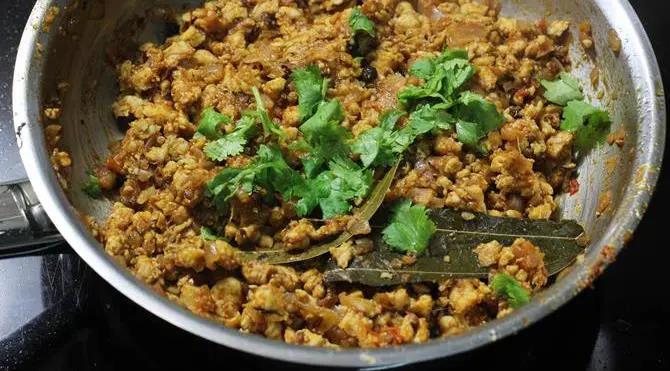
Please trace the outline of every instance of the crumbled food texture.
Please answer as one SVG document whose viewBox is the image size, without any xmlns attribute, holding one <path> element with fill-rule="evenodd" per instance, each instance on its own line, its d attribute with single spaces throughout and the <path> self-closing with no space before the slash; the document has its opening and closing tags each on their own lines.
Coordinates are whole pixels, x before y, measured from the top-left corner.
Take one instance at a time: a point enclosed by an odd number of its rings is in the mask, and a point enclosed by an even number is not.
<svg viewBox="0 0 670 371">
<path fill-rule="evenodd" d="M 522 238 L 514 240 L 513 245 L 503 247 L 497 254 L 498 258 L 497 265 L 492 265 L 492 270 L 509 274 L 519 281 L 525 287 L 536 291 L 545 286 L 548 280 L 548 272 L 545 267 L 544 259 L 544 255 L 539 248 L 529 241 Z M 485 249 L 481 249 L 478 255 L 487 259 L 492 256 L 483 252 L 489 249 L 494 250 L 490 248 Z"/>
<path fill-rule="evenodd" d="M 594 67 L 591 72 L 590 74 L 590 78 L 592 86 L 596 89 L 599 84 L 600 80 L 600 71 L 599 69 Z"/>
<path fill-rule="evenodd" d="M 607 140 L 607 142 L 611 145 L 616 145 L 620 148 L 624 146 L 625 142 L 626 135 L 625 131 L 621 128 L 618 128 L 618 129 L 608 135 Z"/>
<path fill-rule="evenodd" d="M 596 216 L 601 216 L 609 211 L 612 205 L 613 199 L 612 201 L 613 196 L 612 191 L 609 189 L 604 192 L 600 193 L 599 200 L 596 211 Z"/>
<path fill-rule="evenodd" d="M 341 269 L 346 269 L 350 261 L 353 257 L 353 245 L 349 242 L 347 242 L 335 247 L 331 247 L 329 251 L 333 259 Z"/>
<path fill-rule="evenodd" d="M 482 267 L 490 267 L 494 265 L 498 262 L 502 248 L 502 245 L 497 241 L 492 241 L 487 243 L 481 244 L 474 250 L 478 257 L 479 261 L 479 265 Z"/>
<path fill-rule="evenodd" d="M 314 347 L 320 347 L 336 349 L 340 347 L 334 344 L 333 344 L 321 335 L 313 332 L 307 329 L 303 329 L 296 331 L 290 328 L 287 328 L 284 334 L 284 339 L 287 343 L 292 344 L 309 346 Z"/>
<path fill-rule="evenodd" d="M 579 39 L 582 46 L 585 50 L 591 50 L 594 46 L 594 41 L 592 35 L 592 27 L 590 22 L 585 21 L 580 24 L 579 29 Z"/>
<path fill-rule="evenodd" d="M 608 33 L 608 44 L 613 53 L 618 57 L 620 55 L 622 48 L 622 42 L 618 34 L 615 30 L 611 29 Z"/>
<path fill-rule="evenodd" d="M 57 120 L 60 118 L 61 114 L 61 109 L 57 107 L 53 107 L 55 108 L 47 108 L 44 110 L 44 114 L 48 119 L 53 120 Z"/>
<path fill-rule="evenodd" d="M 570 23 L 569 21 L 561 20 L 555 20 L 550 23 L 550 24 L 547 31 L 548 35 L 553 36 L 551 37 L 557 38 L 561 37 L 569 28 L 570 27 Z"/>
<path fill-rule="evenodd" d="M 609 158 L 605 161 L 605 169 L 608 176 L 610 176 L 614 173 L 618 166 L 619 162 L 618 156 L 614 156 Z"/>
<path fill-rule="evenodd" d="M 351 54 L 349 21 L 352 3 L 337 0 L 298 2 L 270 0 L 209 1 L 181 16 L 181 33 L 162 42 L 140 45 L 136 59 L 117 60 L 118 98 L 111 111 L 127 129 L 123 139 L 111 146 L 111 153 L 94 172 L 102 187 L 114 200 L 108 218 L 99 226 L 87 222 L 108 255 L 160 293 L 197 314 L 239 330 L 294 344 L 322 347 L 386 347 L 427 341 L 432 337 L 454 336 L 510 312 L 508 308 L 491 306 L 496 302 L 486 282 L 475 279 L 449 280 L 417 286 L 358 290 L 349 285 L 327 285 L 317 260 L 300 266 L 279 266 L 241 259 L 240 250 L 272 248 L 298 252 L 349 230 L 357 237 L 331 250 L 331 259 L 344 269 L 353 258 L 376 248 L 367 235 L 371 228 L 344 216 L 323 222 L 297 218 L 293 200 L 284 201 L 261 191 L 234 193 L 225 212 L 216 209 L 204 186 L 225 168 L 243 168 L 251 163 L 262 136 L 252 139 L 245 150 L 220 162 L 212 162 L 205 153 L 206 137 L 195 135 L 201 111 L 211 107 L 234 122 L 218 129 L 230 134 L 244 112 L 256 109 L 252 86 L 258 89 L 269 116 L 287 135 L 281 149 L 291 167 L 297 168 L 303 155 L 290 145 L 303 137 L 298 128 L 302 123 L 295 84 L 290 77 L 293 70 L 315 64 L 330 82 L 325 98 L 341 102 L 344 118 L 341 124 L 354 137 L 378 125 L 383 112 L 399 106 L 397 94 L 409 85 L 421 85 L 422 80 L 408 73 L 416 60 L 437 55 L 446 47 L 465 49 L 477 72 L 466 88 L 484 96 L 505 116 L 504 124 L 481 141 L 481 151 L 459 143 L 457 134 L 444 130 L 420 138 L 408 153 L 384 201 L 409 199 L 432 208 L 457 208 L 468 218 L 476 211 L 507 217 L 549 219 L 557 208 L 554 197 L 572 177 L 574 135 L 560 130 L 562 108 L 546 102 L 536 77 L 552 80 L 571 65 L 568 50 L 570 23 L 561 20 L 530 22 L 497 16 L 501 8 L 497 1 L 415 1 L 365 0 L 359 10 L 375 23 L 375 45 L 363 64 Z M 541 250 L 526 240 L 517 240 L 511 246 L 489 243 L 476 248 L 481 264 L 512 275 L 523 284 L 536 291 L 547 283 Z M 61 111 L 52 105 L 43 108 L 52 163 L 64 188 L 69 188 L 64 175 L 73 165 L 68 153 L 59 147 Z M 589 23 L 579 26 L 579 43 L 588 50 L 594 46 Z M 200 234 L 201 227 L 209 227 L 222 237 L 214 241 L 205 241 Z M 415 256 L 389 261 L 396 268 L 414 264 Z M 51 22 L 59 10 L 51 9 L 47 18 Z M 399 119 L 398 127 L 407 125 L 407 117 Z M 58 90 L 69 89 L 64 81 Z"/>
<path fill-rule="evenodd" d="M 451 283 L 451 287 L 447 290 L 447 295 L 449 306 L 453 313 L 463 315 L 473 310 L 477 307 L 490 295 L 491 291 L 486 285 L 479 280 L 475 279 L 458 279 Z"/>
<path fill-rule="evenodd" d="M 52 23 L 53 23 L 55 19 L 60 13 L 60 7 L 56 5 L 51 5 L 48 10 L 46 14 L 44 20 L 43 19 L 42 31 L 46 33 L 50 32 Z"/>
</svg>

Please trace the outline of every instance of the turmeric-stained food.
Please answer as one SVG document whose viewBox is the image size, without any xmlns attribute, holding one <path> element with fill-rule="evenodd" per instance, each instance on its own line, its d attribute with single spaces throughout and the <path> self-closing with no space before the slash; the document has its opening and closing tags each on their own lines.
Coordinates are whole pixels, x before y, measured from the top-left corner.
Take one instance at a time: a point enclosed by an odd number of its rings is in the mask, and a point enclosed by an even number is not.
<svg viewBox="0 0 670 371">
<path fill-rule="evenodd" d="M 98 232 L 106 252 L 155 290 L 197 314 L 243 332 L 307 346 L 328 347 L 384 347 L 455 335 L 502 316 L 529 301 L 569 259 L 552 253 L 552 245 L 521 235 L 506 241 L 480 232 L 470 245 L 460 232 L 447 237 L 444 222 L 452 212 L 467 223 L 498 228 L 500 218 L 549 219 L 557 210 L 555 196 L 570 188 L 576 158 L 604 139 L 611 123 L 608 114 L 587 103 L 577 78 L 569 74 L 569 23 L 558 19 L 533 22 L 500 17 L 497 1 L 441 0 L 377 0 L 355 1 L 215 0 L 179 16 L 180 33 L 159 44 L 142 44 L 136 58 L 117 60 L 119 96 L 112 110 L 118 119 L 130 123 L 125 136 L 91 177 L 84 190 L 94 198 L 102 194 L 113 201 L 112 211 Z M 544 224 L 537 229 L 548 233 L 562 231 L 573 252 L 579 225 Z M 446 274 L 450 265 L 457 266 L 466 256 L 476 274 L 456 276 Z M 435 238 L 457 238 L 460 254 L 440 249 Z M 440 269 L 429 275 L 415 274 L 430 258 Z"/>
</svg>

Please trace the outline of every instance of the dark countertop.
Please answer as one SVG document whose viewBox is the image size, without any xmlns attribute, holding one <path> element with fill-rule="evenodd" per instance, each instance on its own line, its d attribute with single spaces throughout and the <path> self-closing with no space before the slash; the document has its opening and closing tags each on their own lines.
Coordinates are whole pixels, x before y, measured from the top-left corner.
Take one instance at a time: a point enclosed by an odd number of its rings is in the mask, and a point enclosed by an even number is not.
<svg viewBox="0 0 670 371">
<path fill-rule="evenodd" d="M 245 369 L 286 368 L 287 364 L 250 356 L 218 346 L 178 330 L 129 301 L 91 271 L 74 254 L 66 253 L 0 260 L 0 370 L 21 368 L 35 370 L 115 370 L 135 366 L 146 370 L 161 369 L 194 369 L 204 366 L 225 367 L 239 360 L 245 362 Z M 657 193 L 631 243 L 592 288 L 587 289 L 563 308 L 517 335 L 464 355 L 419 365 L 412 369 L 482 369 L 500 366 L 500 360 L 516 369 L 662 370 L 670 367 L 670 349 L 665 338 L 670 331 L 670 306 L 665 293 L 670 285 L 670 277 L 665 270 L 669 258 L 670 236 L 659 229 L 666 225 L 665 208 L 670 204 L 666 190 L 670 188 L 670 181 L 667 171 L 662 174 Z M 4 131 L 11 119 L 10 84 L 16 46 L 32 4 L 32 0 L 0 0 L 3 10 L 0 16 L 1 39 L 0 66 L 0 129 Z M 665 44 L 668 2 L 632 0 L 653 42 L 664 74 L 666 87 L 670 87 L 670 45 Z M 18 158 L 1 157 L 0 168 L 4 171 L 17 164 Z"/>
<path fill-rule="evenodd" d="M 2 6 L 0 14 L 0 29 L 1 33 L 0 46 L 0 78 L 0 123 L 4 123 L 0 127 L 0 146 L 3 150 L 0 159 L 0 184 L 17 179 L 26 179 L 27 177 L 21 163 L 14 137 L 13 126 L 4 124 L 12 122 L 11 95 L 11 84 L 16 54 L 22 32 L 30 10 L 34 1 L 30 0 L 0 0 Z M 6 151 L 3 149 L 11 149 Z"/>
</svg>

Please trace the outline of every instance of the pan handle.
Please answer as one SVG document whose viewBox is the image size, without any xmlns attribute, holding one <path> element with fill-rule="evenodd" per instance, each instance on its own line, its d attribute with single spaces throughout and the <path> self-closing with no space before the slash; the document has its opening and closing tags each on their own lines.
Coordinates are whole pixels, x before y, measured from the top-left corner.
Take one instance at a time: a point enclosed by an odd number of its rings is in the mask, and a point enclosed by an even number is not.
<svg viewBox="0 0 670 371">
<path fill-rule="evenodd" d="M 62 243 L 63 239 L 51 222 L 35 194 L 29 182 L 17 184 L 0 186 L 0 258 L 12 255 L 28 254 L 46 249 Z"/>
</svg>

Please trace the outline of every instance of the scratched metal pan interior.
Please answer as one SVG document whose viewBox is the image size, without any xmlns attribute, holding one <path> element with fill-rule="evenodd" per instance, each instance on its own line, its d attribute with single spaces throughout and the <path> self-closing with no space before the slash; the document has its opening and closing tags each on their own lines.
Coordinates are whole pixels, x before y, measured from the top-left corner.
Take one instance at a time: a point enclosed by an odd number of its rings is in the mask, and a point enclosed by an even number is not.
<svg viewBox="0 0 670 371">
<path fill-rule="evenodd" d="M 614 258 L 633 233 L 653 190 L 659 170 L 664 145 L 665 113 L 663 87 L 653 51 L 635 13 L 626 0 L 544 0 L 502 1 L 502 15 L 528 19 L 548 18 L 570 20 L 574 36 L 578 33 L 577 25 L 586 19 L 592 23 L 596 54 L 587 57 L 576 41 L 572 44 L 573 73 L 587 82 L 593 68 L 599 68 L 606 89 L 601 99 L 596 99 L 591 84 L 583 84 L 591 101 L 598 101 L 611 113 L 614 129 L 622 128 L 627 136 L 623 148 L 605 145 L 590 153 L 579 165 L 579 191 L 576 195 L 559 197 L 561 218 L 578 220 L 588 232 L 590 243 L 585 258 L 553 285 L 535 297 L 532 302 L 501 320 L 497 320 L 458 336 L 421 345 L 379 350 L 352 350 L 338 351 L 302 348 L 243 334 L 197 317 L 153 293 L 108 258 L 86 231 L 66 203 L 70 202 L 78 210 L 103 220 L 111 208 L 108 201 L 91 200 L 80 192 L 62 193 L 53 175 L 44 175 L 48 161 L 39 120 L 41 108 L 58 90 L 58 83 L 65 81 L 70 86 L 62 96 L 62 141 L 73 160 L 71 184 L 86 183 L 86 171 L 106 157 L 110 141 L 122 138 L 123 134 L 110 112 L 110 107 L 117 97 L 116 72 L 105 61 L 105 47 L 124 31 L 138 41 L 160 41 L 165 38 L 165 21 L 145 16 L 162 7 L 177 9 L 200 3 L 196 1 L 93 0 L 68 2 L 39 0 L 28 24 L 19 58 L 26 57 L 26 67 L 18 70 L 15 88 L 15 114 L 18 120 L 28 122 L 21 149 L 24 160 L 40 164 L 34 168 L 27 167 L 40 199 L 55 198 L 44 204 L 50 216 L 74 248 L 101 276 L 134 301 L 178 327 L 223 345 L 264 356 L 302 363 L 344 366 L 388 365 L 432 359 L 467 351 L 519 331 L 555 310 L 590 284 Z M 64 9 L 55 19 L 49 33 L 41 32 L 39 26 L 53 3 Z M 612 191 L 612 210 L 598 218 L 596 214 L 600 193 Z M 608 47 L 608 35 L 615 30 L 622 42 L 622 53 L 616 57 Z M 614 168 L 605 165 L 608 160 L 617 164 Z M 17 102 L 17 96 L 26 101 Z"/>
</svg>

